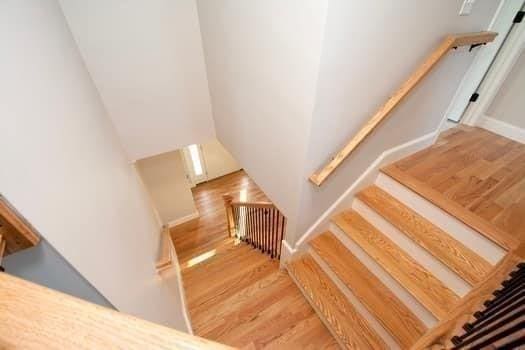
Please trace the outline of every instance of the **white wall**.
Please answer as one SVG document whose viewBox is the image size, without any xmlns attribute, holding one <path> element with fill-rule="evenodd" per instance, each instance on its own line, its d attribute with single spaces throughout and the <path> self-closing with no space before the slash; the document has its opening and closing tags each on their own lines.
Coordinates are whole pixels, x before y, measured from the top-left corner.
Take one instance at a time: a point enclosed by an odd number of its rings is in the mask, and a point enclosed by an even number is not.
<svg viewBox="0 0 525 350">
<path fill-rule="evenodd" d="M 483 0 L 477 1 L 470 16 L 458 16 L 461 0 L 433 1 L 404 0 L 395 2 L 384 0 L 362 1 L 332 0 L 320 1 L 247 1 L 225 0 L 215 1 L 197 0 L 214 115 L 218 138 L 289 219 L 288 241 L 293 243 L 356 179 L 386 149 L 423 135 L 437 128 L 457 86 L 476 52 L 468 53 L 466 49 L 455 50 L 392 115 L 320 189 L 308 182 L 308 176 L 324 164 L 368 119 L 373 112 L 390 96 L 447 33 L 475 31 L 486 29 L 498 5 L 497 1 Z"/>
<path fill-rule="evenodd" d="M 491 117 L 520 128 L 525 129 L 525 50 L 523 50 L 516 62 L 488 109 L 487 114 Z"/>
<path fill-rule="evenodd" d="M 195 0 L 129 0 L 94 0 L 90 1 L 76 0 L 59 0 L 86 64 L 118 133 L 129 158 L 134 160 L 177 149 L 192 143 L 200 143 L 214 137 L 214 130 L 197 13 Z"/>
<path fill-rule="evenodd" d="M 305 157 L 319 64 L 327 0 L 223 0 L 219 1 L 197 0 L 217 137 L 239 163 L 264 191 L 289 218 L 289 227 L 293 228 L 297 214 Z"/>
<path fill-rule="evenodd" d="M 207 142 L 206 142 L 201 145 L 202 152 L 208 176 L 208 180 L 214 179 L 221 176 L 240 170 L 241 168 L 237 161 L 232 156 L 217 139 L 213 139 Z"/>
<path fill-rule="evenodd" d="M 146 188 L 150 194 L 154 205 L 158 213 L 163 224 L 169 224 L 174 221 L 196 213 L 197 212 L 192 195 L 190 182 L 186 177 L 181 151 L 180 150 L 165 153 L 137 161 L 136 164 Z"/>
<path fill-rule="evenodd" d="M 116 135 L 83 62 L 57 2 L 36 0 L 5 0 L 0 3 L 0 42 L 2 46 L 0 58 L 0 123 L 2 130 L 0 141 L 0 181 L 2 194 L 18 209 L 60 254 L 119 310 L 181 329 L 185 329 L 179 295 L 165 285 L 155 273 L 159 229 L 133 167 L 127 161 Z"/>
<path fill-rule="evenodd" d="M 307 181 L 308 176 L 328 161 L 358 130 L 448 33 L 477 31 L 486 29 L 498 5 L 498 1 L 484 0 L 477 1 L 470 16 L 458 16 L 461 0 L 435 1 L 404 0 L 395 2 L 383 0 L 365 1 L 330 0 L 329 4 L 317 94 L 306 166 L 303 174 L 301 208 L 297 236 L 304 233 L 307 229 L 364 171 L 383 151 L 428 133 L 437 129 L 458 85 L 477 51 L 468 54 L 467 48 L 452 51 L 448 56 L 408 97 L 374 133 L 343 164 L 319 189 Z M 289 237 L 292 242 L 297 238 Z"/>
</svg>

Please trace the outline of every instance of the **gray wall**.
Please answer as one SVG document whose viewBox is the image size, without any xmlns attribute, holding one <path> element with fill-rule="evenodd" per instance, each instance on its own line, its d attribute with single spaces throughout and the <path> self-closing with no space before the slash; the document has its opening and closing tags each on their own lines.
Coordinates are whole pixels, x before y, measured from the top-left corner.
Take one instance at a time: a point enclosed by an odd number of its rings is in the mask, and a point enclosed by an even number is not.
<svg viewBox="0 0 525 350">
<path fill-rule="evenodd" d="M 58 291 L 107 307 L 115 309 L 113 305 L 88 282 L 46 241 L 43 238 L 40 243 L 35 247 L 7 256 L 4 260 L 3 265 L 7 273 L 11 274 Z"/>
</svg>

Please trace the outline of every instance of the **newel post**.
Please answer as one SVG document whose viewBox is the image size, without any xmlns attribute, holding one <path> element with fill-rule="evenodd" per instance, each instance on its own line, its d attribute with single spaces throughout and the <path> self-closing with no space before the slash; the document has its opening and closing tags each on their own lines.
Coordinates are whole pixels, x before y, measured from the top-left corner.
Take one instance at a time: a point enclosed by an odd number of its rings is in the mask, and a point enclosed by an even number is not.
<svg viewBox="0 0 525 350">
<path fill-rule="evenodd" d="M 232 204 L 233 200 L 233 196 L 229 194 L 225 194 L 222 196 L 223 198 L 226 212 L 227 226 L 230 238 L 231 236 L 232 238 L 234 229 L 233 211 Z"/>
</svg>

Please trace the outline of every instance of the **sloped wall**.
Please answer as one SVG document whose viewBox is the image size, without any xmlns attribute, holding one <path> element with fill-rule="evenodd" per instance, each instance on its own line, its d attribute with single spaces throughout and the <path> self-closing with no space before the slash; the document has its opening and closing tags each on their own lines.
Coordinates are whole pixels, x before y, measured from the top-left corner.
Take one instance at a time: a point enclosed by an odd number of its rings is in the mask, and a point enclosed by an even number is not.
<svg viewBox="0 0 525 350">
<path fill-rule="evenodd" d="M 193 143 L 202 143 L 215 136 L 198 19 L 195 0 L 108 1 L 104 0 L 59 0 L 83 58 L 130 160 L 135 160 L 178 149 Z"/>
<path fill-rule="evenodd" d="M 313 107 L 321 48 L 327 0 L 242 0 L 223 0 L 217 1 L 197 0 L 217 137 L 244 169 L 288 217 L 289 230 L 293 230 L 298 212 L 301 185 Z"/>
<path fill-rule="evenodd" d="M 2 127 L 0 154 L 0 191 L 64 258 L 112 304 L 119 310 L 186 331 L 180 297 L 157 276 L 155 269 L 159 236 L 159 229 L 135 170 L 128 161 L 102 103 L 82 60 L 58 3 L 54 1 L 24 0 L 0 1 L 0 77 L 0 119 Z"/>
</svg>

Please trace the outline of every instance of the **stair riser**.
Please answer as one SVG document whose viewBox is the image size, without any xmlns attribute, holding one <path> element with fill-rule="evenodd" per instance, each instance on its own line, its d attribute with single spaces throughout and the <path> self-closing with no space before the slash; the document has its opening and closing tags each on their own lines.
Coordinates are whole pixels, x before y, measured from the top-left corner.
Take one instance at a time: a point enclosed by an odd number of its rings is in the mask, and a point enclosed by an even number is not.
<svg viewBox="0 0 525 350">
<path fill-rule="evenodd" d="M 391 290 L 393 294 L 409 307 L 412 312 L 424 323 L 427 328 L 433 327 L 437 322 L 437 318 L 435 317 L 416 299 L 371 257 L 355 242 L 350 238 L 336 225 L 332 223 L 330 225 L 330 229 L 334 234 L 345 246 L 349 250 L 385 285 Z"/>
<path fill-rule="evenodd" d="M 408 207 L 427 219 L 447 233 L 452 237 L 471 249 L 491 264 L 494 265 L 502 259 L 506 253 L 505 250 L 465 224 L 401 184 L 384 173 L 380 173 L 376 180 L 375 184 L 383 190 L 399 200 Z"/>
</svg>

